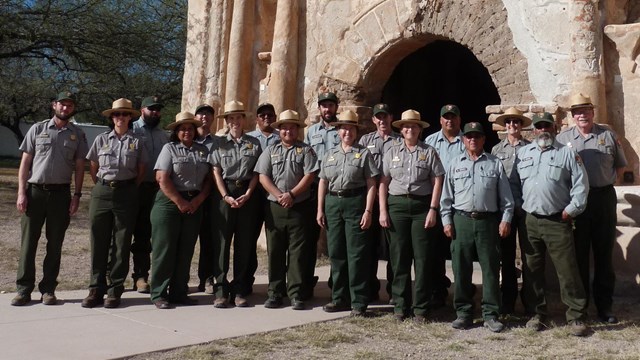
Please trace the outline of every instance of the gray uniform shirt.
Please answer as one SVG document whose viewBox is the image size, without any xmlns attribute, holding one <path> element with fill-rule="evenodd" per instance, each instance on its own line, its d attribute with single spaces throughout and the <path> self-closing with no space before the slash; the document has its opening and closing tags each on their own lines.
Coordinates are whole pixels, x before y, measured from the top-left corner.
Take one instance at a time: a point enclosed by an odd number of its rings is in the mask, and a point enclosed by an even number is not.
<svg viewBox="0 0 640 360">
<path fill-rule="evenodd" d="M 166 132 L 157 126 L 153 127 L 148 126 L 144 121 L 142 117 L 141 117 L 133 123 L 133 133 L 141 139 L 147 152 L 148 164 L 155 164 L 161 151 L 162 151 L 163 147 L 168 141 L 168 137 Z M 143 181 L 148 182 L 155 182 L 155 176 L 154 171 L 150 171 L 151 169 L 147 167 Z"/>
<path fill-rule="evenodd" d="M 557 136 L 557 141 L 577 151 L 584 163 L 590 185 L 593 187 L 601 187 L 611 185 L 616 182 L 616 169 L 627 166 L 627 161 L 623 149 L 614 132 L 601 125 L 594 124 L 591 132 L 587 137 L 583 137 L 575 126 L 567 129 Z"/>
<path fill-rule="evenodd" d="M 85 133 L 77 126 L 70 122 L 60 129 L 56 128 L 54 118 L 34 124 L 28 131 L 19 149 L 33 156 L 31 174 L 27 182 L 38 184 L 70 184 L 75 167 L 75 159 L 84 159 L 87 154 L 88 148 Z"/>
<path fill-rule="evenodd" d="M 449 142 L 449 141 L 441 130 L 435 133 L 430 135 L 425 139 L 425 143 L 435 148 L 446 171 L 448 170 L 453 159 L 465 153 L 465 149 L 462 137 L 462 131 L 455 138 L 453 142 Z"/>
<path fill-rule="evenodd" d="M 210 154 L 218 148 L 221 141 L 221 137 L 210 134 L 208 134 L 203 138 L 199 138 L 195 140 L 198 143 L 206 146 L 209 151 Z"/>
<path fill-rule="evenodd" d="M 373 156 L 375 163 L 378 168 L 380 173 L 382 173 L 383 157 L 384 154 L 393 143 L 396 139 L 402 139 L 402 136 L 398 133 L 392 131 L 386 139 L 385 139 L 380 135 L 378 131 L 375 131 L 370 133 L 366 134 L 359 139 L 359 144 L 363 145 L 370 151 Z"/>
<path fill-rule="evenodd" d="M 430 195 L 433 191 L 432 179 L 438 176 L 444 175 L 445 171 L 439 158 L 434 148 L 428 145 L 419 142 L 412 153 L 406 146 L 403 140 L 398 140 L 388 149 L 383 158 L 383 175 L 391 178 L 388 189 L 389 195 L 402 195 L 409 194 L 419 196 L 423 196 Z"/>
<path fill-rule="evenodd" d="M 520 181 L 515 164 L 517 152 L 518 150 L 526 145 L 530 144 L 530 141 L 523 138 L 519 140 L 514 146 L 506 139 L 495 145 L 492 149 L 491 154 L 496 156 L 501 160 L 509 181 L 513 197 L 515 202 L 515 206 L 519 208 L 522 206 L 522 194 Z"/>
<path fill-rule="evenodd" d="M 305 142 L 311 146 L 317 155 L 319 162 L 324 156 L 326 151 L 341 143 L 336 127 L 330 126 L 325 127 L 322 120 L 320 122 L 310 126 L 305 136 Z"/>
<path fill-rule="evenodd" d="M 301 180 L 306 175 L 312 173 L 318 170 L 318 162 L 316 154 L 310 146 L 299 141 L 289 148 L 280 142 L 269 147 L 261 154 L 255 167 L 254 171 L 269 177 L 280 191 L 285 192 L 292 190 Z M 309 198 L 310 194 L 309 189 L 301 194 L 297 194 L 295 198 L 294 203 L 300 202 Z M 268 194 L 268 199 L 275 202 L 277 200 L 272 194 Z"/>
<path fill-rule="evenodd" d="M 164 145 L 158 157 L 154 170 L 160 170 L 168 172 L 173 183 L 177 191 L 186 191 L 201 190 L 203 181 L 211 169 L 208 160 L 209 155 L 207 147 L 203 145 L 195 142 L 188 148 L 180 142 L 175 143 L 171 142 Z"/>
<path fill-rule="evenodd" d="M 276 130 L 273 132 L 268 135 L 270 136 L 266 136 L 258 129 L 255 130 L 247 133 L 247 135 L 252 136 L 259 140 L 261 149 L 263 150 L 279 141 L 280 141 L 280 138 L 278 130 Z"/>
<path fill-rule="evenodd" d="M 496 157 L 485 152 L 475 161 L 471 159 L 466 152 L 453 159 L 445 178 L 441 200 L 441 214 L 443 225 L 452 224 L 453 213 L 457 210 L 468 212 L 496 212 L 501 211 L 503 222 L 511 222 L 514 209 L 514 201 L 511 192 L 508 179 L 501 161 Z"/>
<path fill-rule="evenodd" d="M 518 151 L 518 158 L 516 164 L 518 173 L 522 183 L 523 203 L 522 207 L 526 212 L 541 215 L 552 215 L 566 211 L 571 217 L 575 217 L 584 211 L 588 197 L 589 183 L 579 156 L 575 151 L 556 142 L 552 146 L 543 152 L 537 144 L 529 144 Z"/>
<path fill-rule="evenodd" d="M 322 162 L 319 177 L 329 182 L 328 187 L 329 191 L 335 191 L 361 188 L 366 186 L 367 179 L 377 176 L 379 172 L 372 155 L 370 151 L 362 145 L 354 144 L 350 150 L 345 152 L 340 145 L 328 150 Z"/>
<path fill-rule="evenodd" d="M 254 137 L 244 134 L 239 138 L 237 143 L 229 134 L 226 137 L 222 138 L 219 147 L 210 156 L 209 162 L 214 166 L 222 169 L 222 178 L 225 180 L 249 180 L 253 177 L 255 165 L 262 151 L 261 150 L 259 141 Z"/>
<path fill-rule="evenodd" d="M 148 162 L 147 155 L 141 140 L 133 135 L 133 131 L 128 131 L 119 139 L 114 130 L 97 135 L 85 159 L 98 163 L 99 167 L 97 177 L 105 180 L 114 181 L 127 180 L 136 178 L 138 173 L 138 164 Z"/>
</svg>

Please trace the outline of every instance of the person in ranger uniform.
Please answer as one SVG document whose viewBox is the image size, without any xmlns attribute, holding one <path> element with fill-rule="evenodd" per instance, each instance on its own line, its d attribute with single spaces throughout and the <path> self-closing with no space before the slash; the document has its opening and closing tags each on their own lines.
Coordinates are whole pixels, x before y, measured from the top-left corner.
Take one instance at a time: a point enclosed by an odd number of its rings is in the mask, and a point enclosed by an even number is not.
<svg viewBox="0 0 640 360">
<path fill-rule="evenodd" d="M 323 311 L 330 312 L 352 310 L 351 316 L 364 316 L 369 302 L 370 293 L 368 283 L 370 265 L 373 247 L 369 246 L 366 231 L 372 223 L 372 209 L 376 195 L 376 178 L 378 171 L 371 153 L 363 146 L 356 143 L 357 132 L 360 127 L 357 114 L 348 110 L 338 115 L 338 121 L 330 123 L 337 128 L 342 143 L 326 152 L 319 175 L 318 202 L 316 219 L 319 225 L 327 230 L 327 245 L 331 263 L 332 287 L 332 301 L 323 307 Z"/>
<path fill-rule="evenodd" d="M 388 230 L 390 239 L 389 245 L 390 257 L 394 274 L 392 289 L 392 295 L 395 302 L 394 309 L 394 317 L 399 321 L 413 315 L 416 322 L 424 323 L 429 309 L 428 304 L 433 291 L 434 280 L 433 263 L 437 254 L 437 245 L 438 237 L 433 234 L 445 171 L 434 148 L 420 142 L 420 132 L 429 125 L 420 119 L 420 112 L 409 110 L 402 113 L 401 120 L 396 121 L 393 126 L 401 129 L 403 140 L 395 141 L 386 152 L 383 159 L 383 170 L 379 187 L 380 225 Z M 412 299 L 411 278 L 411 266 L 413 262 L 415 270 L 415 299 Z"/>
<path fill-rule="evenodd" d="M 157 96 L 149 96 L 142 100 L 140 118 L 134 122 L 133 129 L 134 135 L 140 137 L 143 142 L 147 152 L 148 164 L 143 181 L 138 188 L 138 210 L 133 238 L 131 246 L 131 250 L 133 261 L 133 270 L 132 277 L 134 282 L 133 289 L 141 293 L 149 293 L 150 289 L 148 282 L 148 278 L 150 266 L 151 242 L 151 228 L 150 215 L 159 187 L 154 174 L 153 168 L 163 147 L 167 143 L 168 139 L 164 130 L 158 127 L 161 116 L 162 104 Z"/>
<path fill-rule="evenodd" d="M 515 209 L 511 224 L 511 229 L 509 235 L 501 240 L 501 268 L 502 282 L 501 286 L 502 296 L 501 314 L 513 314 L 518 292 L 518 287 L 516 265 L 516 234 L 520 242 L 525 241 L 527 236 L 524 213 L 522 209 L 522 201 L 521 186 L 515 165 L 517 151 L 531 142 L 523 138 L 521 130 L 531 125 L 531 120 L 515 107 L 510 107 L 501 115 L 496 118 L 495 123 L 505 127 L 507 135 L 505 139 L 493 147 L 491 153 L 500 159 L 507 175 L 514 200 Z"/>
<path fill-rule="evenodd" d="M 308 238 L 308 228 L 316 210 L 310 200 L 311 193 L 309 189 L 316 176 L 318 161 L 315 153 L 310 146 L 298 140 L 299 130 L 305 126 L 298 113 L 292 110 L 286 110 L 280 114 L 279 118 L 272 126 L 279 130 L 281 141 L 269 147 L 259 158 L 254 171 L 260 174 L 259 181 L 268 193 L 269 204 L 266 215 L 265 222 L 269 268 L 268 298 L 264 304 L 266 308 L 277 308 L 282 306 L 282 297 L 289 296 L 293 310 L 303 310 L 305 305 L 301 297 L 304 292 L 305 281 L 309 281 L 306 277 L 309 262 L 316 262 L 311 256 L 309 242 L 316 243 L 316 239 Z"/>
<path fill-rule="evenodd" d="M 176 115 L 176 121 L 166 127 L 172 131 L 170 142 L 163 147 L 154 168 L 160 189 L 156 196 L 150 217 L 152 225 L 152 237 L 153 243 L 150 299 L 158 309 L 169 309 L 174 304 L 193 305 L 198 301 L 188 297 L 188 283 L 190 275 L 190 266 L 202 219 L 202 204 L 209 195 L 211 186 L 211 171 L 208 161 L 209 155 L 207 147 L 195 141 L 197 127 L 203 125 L 189 112 L 181 112 Z"/>
<path fill-rule="evenodd" d="M 129 271 L 129 263 L 131 239 L 135 223 L 135 216 L 137 212 L 137 186 L 142 180 L 145 170 L 147 154 L 140 139 L 134 136 L 131 130 L 133 117 L 139 116 L 140 112 L 134 109 L 130 100 L 121 98 L 114 101 L 111 109 L 103 110 L 102 115 L 108 117 L 111 130 L 98 135 L 90 149 L 86 159 L 90 161 L 90 174 L 95 185 L 92 191 L 89 212 L 91 227 L 91 274 L 89 288 L 89 294 L 81 303 L 82 307 L 92 308 L 103 303 L 105 308 L 115 308 L 119 306 L 124 288 L 124 283 Z M 107 300 L 103 299 L 106 292 Z"/>
<path fill-rule="evenodd" d="M 465 149 L 461 129 L 461 118 L 459 106 L 448 104 L 441 107 L 440 114 L 440 119 L 441 131 L 435 133 L 428 136 L 425 140 L 426 144 L 434 147 L 439 156 L 445 171 L 449 171 L 449 167 L 451 160 L 464 153 Z M 436 259 L 433 263 L 435 268 L 434 273 L 437 278 L 434 284 L 434 292 L 430 304 L 430 308 L 437 308 L 445 305 L 448 294 L 448 289 L 451 285 L 451 281 L 446 275 L 446 260 L 450 255 L 449 242 L 444 233 L 440 215 L 435 226 L 436 234 L 440 236 L 440 240 L 436 244 L 438 247 Z"/>
<path fill-rule="evenodd" d="M 612 311 L 614 286 L 616 278 L 612 260 L 614 245 L 616 241 L 617 206 L 617 197 L 614 187 L 618 179 L 622 179 L 622 173 L 627 163 L 622 147 L 615 133 L 604 126 L 594 123 L 594 106 L 589 97 L 578 93 L 570 98 L 571 105 L 570 109 L 575 125 L 559 134 L 557 138 L 559 142 L 577 151 L 583 160 L 589 181 L 590 187 L 586 210 L 576 218 L 574 233 L 577 261 L 588 302 L 590 291 L 590 255 L 594 255 L 592 292 L 599 320 L 606 323 L 614 324 L 619 321 Z"/>
<path fill-rule="evenodd" d="M 224 113 L 218 116 L 225 119 L 229 132 L 220 142 L 220 146 L 211 154 L 209 162 L 212 166 L 215 183 L 221 200 L 217 205 L 221 216 L 215 220 L 220 233 L 216 236 L 215 253 L 218 255 L 214 272 L 216 279 L 216 287 L 214 304 L 215 308 L 227 308 L 229 296 L 233 297 L 234 304 L 238 307 L 249 307 L 247 298 L 253 283 L 253 274 L 250 274 L 252 256 L 257 241 L 256 224 L 258 219 L 255 215 L 261 205 L 261 200 L 254 194 L 259 175 L 253 171 L 261 152 L 260 143 L 256 138 L 245 134 L 243 129 L 246 118 L 244 104 L 238 101 L 231 101 L 225 104 Z M 233 282 L 229 284 L 227 278 L 231 245 L 232 239 L 234 244 L 233 259 Z"/>
<path fill-rule="evenodd" d="M 43 264 L 43 277 L 38 285 L 43 305 L 53 305 L 57 303 L 55 292 L 60 265 L 63 240 L 70 221 L 70 216 L 77 212 L 84 178 L 84 159 L 88 150 L 85 133 L 77 126 L 69 121 L 75 113 L 76 103 L 74 95 L 66 90 L 58 94 L 52 105 L 54 116 L 50 119 L 33 125 L 28 131 L 20 147 L 22 155 L 18 176 L 18 194 L 16 204 L 17 209 L 21 214 L 21 239 L 20 256 L 16 281 L 17 295 L 11 300 L 11 305 L 22 306 L 30 302 L 36 276 L 35 265 L 36 253 L 43 226 L 46 222 L 47 249 Z M 73 173 L 75 194 L 70 194 L 70 185 Z"/>
<path fill-rule="evenodd" d="M 212 233 L 217 233 L 217 225 L 214 219 L 219 219 L 218 212 L 212 209 L 213 202 L 217 202 L 220 200 L 215 198 L 216 192 L 212 191 L 209 196 L 202 204 L 202 219 L 199 235 L 199 245 L 200 247 L 198 265 L 198 277 L 199 279 L 198 290 L 209 294 L 213 294 L 214 252 L 213 246 L 214 242 Z M 205 103 L 196 107 L 195 118 L 203 124 L 197 128 L 198 135 L 195 141 L 206 146 L 210 154 L 219 147 L 220 138 L 211 133 L 211 128 L 215 113 L 214 108 L 210 105 Z"/>
<path fill-rule="evenodd" d="M 382 103 L 374 105 L 373 110 L 372 122 L 376 126 L 376 130 L 362 136 L 359 141 L 359 144 L 366 147 L 371 153 L 379 172 L 382 173 L 382 167 L 383 155 L 391 145 L 395 139 L 402 139 L 401 135 L 392 129 L 393 118 L 389 105 Z M 389 296 L 391 305 L 394 305 L 391 288 L 393 280 L 393 273 L 389 256 L 388 232 L 380 226 L 378 221 L 379 217 L 379 204 L 377 198 L 372 210 L 373 212 L 372 217 L 374 220 L 368 230 L 368 237 L 378 240 L 370 242 L 372 249 L 371 253 L 373 257 L 371 263 L 369 285 L 371 289 L 371 300 L 373 301 L 379 298 L 380 282 L 377 277 L 378 265 L 378 260 L 382 259 L 387 260 L 386 272 L 387 280 L 386 290 Z"/>
<path fill-rule="evenodd" d="M 482 269 L 482 314 L 485 327 L 494 332 L 501 332 L 505 327 L 498 319 L 500 312 L 499 270 L 500 264 L 500 239 L 509 235 L 514 203 L 507 176 L 500 159 L 483 151 L 485 139 L 484 130 L 479 122 L 471 122 L 464 126 L 464 137 L 465 153 L 453 159 L 446 174 L 441 203 L 442 220 L 446 236 L 452 239 L 451 247 L 452 261 L 455 282 L 454 301 L 457 317 L 452 323 L 452 327 L 458 329 L 468 329 L 472 323 L 474 303 L 473 301 L 474 287 L 472 283 L 473 261 L 476 255 Z"/>
<path fill-rule="evenodd" d="M 516 166 L 522 185 L 523 203 L 522 207 L 526 214 L 527 240 L 521 243 L 521 248 L 526 264 L 523 269 L 525 278 L 523 289 L 526 305 L 532 309 L 535 315 L 527 322 L 526 327 L 538 331 L 543 329 L 547 313 L 545 293 L 545 265 L 547 251 L 554 264 L 559 281 L 562 301 L 568 307 L 566 318 L 570 326 L 570 332 L 576 336 L 584 336 L 588 334 L 588 328 L 585 324 L 587 301 L 583 285 L 578 270 L 572 231 L 573 219 L 585 210 L 589 188 L 589 182 L 579 155 L 570 148 L 562 145 L 555 139 L 556 131 L 554 118 L 550 113 L 533 116 L 534 136 L 533 142 L 518 150 Z"/>
</svg>

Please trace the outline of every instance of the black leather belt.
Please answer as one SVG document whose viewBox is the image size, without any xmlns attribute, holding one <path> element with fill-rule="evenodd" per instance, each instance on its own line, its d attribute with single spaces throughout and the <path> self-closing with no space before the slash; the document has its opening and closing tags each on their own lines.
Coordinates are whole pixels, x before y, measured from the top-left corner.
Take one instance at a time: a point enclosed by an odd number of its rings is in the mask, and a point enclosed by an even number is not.
<svg viewBox="0 0 640 360">
<path fill-rule="evenodd" d="M 229 186 L 233 186 L 237 188 L 245 188 L 248 186 L 249 182 L 249 180 L 225 180 L 225 184 Z"/>
<path fill-rule="evenodd" d="M 615 186 L 611 185 L 605 185 L 607 186 L 599 187 L 590 187 L 589 191 L 594 193 L 606 191 L 611 189 Z"/>
<path fill-rule="evenodd" d="M 458 210 L 456 208 L 455 213 L 466 217 L 477 220 L 484 219 L 494 216 L 495 216 L 496 212 L 469 212 Z"/>
<path fill-rule="evenodd" d="M 32 186 L 40 190 L 49 191 L 69 191 L 70 189 L 70 184 L 40 184 L 30 183 Z"/>
<path fill-rule="evenodd" d="M 539 219 L 543 219 L 555 221 L 562 221 L 562 213 L 560 212 L 549 215 L 543 215 L 532 213 L 530 214 L 533 216 Z"/>
<path fill-rule="evenodd" d="M 360 195 L 364 193 L 365 193 L 365 187 L 360 187 L 362 188 L 348 189 L 333 191 L 329 191 L 329 195 L 333 196 L 342 197 L 352 197 Z"/>
<path fill-rule="evenodd" d="M 199 190 L 191 190 L 187 191 L 182 191 L 178 192 L 184 197 L 182 198 L 187 198 L 191 199 L 197 196 L 200 192 Z"/>
<path fill-rule="evenodd" d="M 116 188 L 125 186 L 135 184 L 136 179 L 134 178 L 126 180 L 107 180 L 99 178 L 98 177 L 97 182 L 98 183 L 112 188 Z"/>
<path fill-rule="evenodd" d="M 426 201 L 430 199 L 431 194 L 427 195 L 421 195 L 407 194 L 403 194 L 401 195 L 390 195 L 393 196 L 407 198 L 415 200 Z"/>
</svg>

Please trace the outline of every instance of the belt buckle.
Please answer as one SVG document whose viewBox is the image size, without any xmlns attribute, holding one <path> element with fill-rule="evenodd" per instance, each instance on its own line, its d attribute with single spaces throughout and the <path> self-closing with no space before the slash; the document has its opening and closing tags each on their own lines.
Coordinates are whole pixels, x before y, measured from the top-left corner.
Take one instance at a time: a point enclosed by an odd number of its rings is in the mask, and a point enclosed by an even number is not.
<svg viewBox="0 0 640 360">
<path fill-rule="evenodd" d="M 243 181 L 241 180 L 235 180 L 235 186 L 239 188 L 242 188 L 243 186 Z"/>
<path fill-rule="evenodd" d="M 116 181 L 110 181 L 109 180 L 108 185 L 110 188 L 115 188 L 116 186 Z"/>
<path fill-rule="evenodd" d="M 470 212 L 470 216 L 472 219 L 476 219 L 480 218 L 480 214 L 477 212 Z"/>
<path fill-rule="evenodd" d="M 50 191 L 50 190 L 47 184 L 42 184 L 41 187 L 41 189 L 46 191 Z"/>
</svg>

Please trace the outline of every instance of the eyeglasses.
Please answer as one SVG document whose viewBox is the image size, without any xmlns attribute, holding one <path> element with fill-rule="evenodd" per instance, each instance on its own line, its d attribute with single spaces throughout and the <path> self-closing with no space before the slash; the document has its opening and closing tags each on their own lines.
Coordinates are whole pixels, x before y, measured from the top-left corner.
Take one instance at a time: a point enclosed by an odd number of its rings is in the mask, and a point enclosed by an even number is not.
<svg viewBox="0 0 640 360">
<path fill-rule="evenodd" d="M 534 127 L 537 129 L 541 129 L 550 128 L 554 125 L 552 123 L 546 122 L 539 122 L 534 125 Z"/>
<path fill-rule="evenodd" d="M 258 114 L 258 117 L 263 118 L 275 118 L 275 114 L 267 113 L 261 113 L 263 114 Z"/>
<path fill-rule="evenodd" d="M 112 116 L 114 117 L 127 116 L 131 116 L 131 113 L 127 112 L 112 112 Z"/>
<path fill-rule="evenodd" d="M 162 107 L 160 106 L 150 106 L 152 107 L 147 107 L 147 108 L 149 111 L 153 111 L 157 112 L 161 111 Z"/>
<path fill-rule="evenodd" d="M 180 128 L 179 127 L 178 132 L 193 132 L 196 130 L 193 127 L 189 126 L 190 127 Z"/>
<path fill-rule="evenodd" d="M 482 137 L 484 136 L 478 133 L 472 133 L 464 135 L 465 138 L 470 139 L 477 139 Z"/>
<path fill-rule="evenodd" d="M 522 123 L 520 119 L 516 119 L 510 118 L 505 120 L 505 124 L 520 124 Z"/>
</svg>

